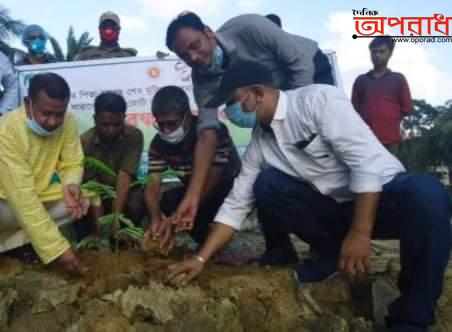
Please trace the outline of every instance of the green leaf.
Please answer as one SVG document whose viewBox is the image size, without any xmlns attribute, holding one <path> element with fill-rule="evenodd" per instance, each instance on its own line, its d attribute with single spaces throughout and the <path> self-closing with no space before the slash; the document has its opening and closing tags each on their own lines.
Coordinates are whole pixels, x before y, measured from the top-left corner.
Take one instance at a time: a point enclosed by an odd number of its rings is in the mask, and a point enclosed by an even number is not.
<svg viewBox="0 0 452 332">
<path fill-rule="evenodd" d="M 122 229 L 117 232 L 117 236 L 124 235 L 129 236 L 135 239 L 139 239 L 144 236 L 144 232 L 139 228 L 134 227 L 132 228 L 127 227 Z"/>
<path fill-rule="evenodd" d="M 50 36 L 49 39 L 51 45 L 53 49 L 53 53 L 57 61 L 61 62 L 65 61 L 65 57 L 61 47 L 57 40 L 54 37 Z"/>
<path fill-rule="evenodd" d="M 142 228 L 138 227 L 130 227 L 132 228 L 127 228 L 129 231 L 130 232 L 135 234 L 140 237 L 144 236 L 144 232 Z"/>
<path fill-rule="evenodd" d="M 139 187 L 143 188 L 147 186 L 149 183 L 160 182 L 162 177 L 161 175 L 153 174 L 149 174 L 144 177 L 145 178 L 139 179 L 131 183 L 131 187 Z"/>
<path fill-rule="evenodd" d="M 81 189 L 86 190 L 93 192 L 97 194 L 103 199 L 113 199 L 117 198 L 117 196 L 116 192 L 112 186 L 109 186 L 98 182 L 93 180 L 91 180 L 81 185 Z"/>
<path fill-rule="evenodd" d="M 144 188 L 147 184 L 149 180 L 147 176 L 144 178 L 133 181 L 130 185 L 130 187 L 135 187 Z"/>
<path fill-rule="evenodd" d="M 118 219 L 118 217 L 116 213 L 113 213 L 105 215 L 104 216 L 99 218 L 97 221 L 98 224 L 103 227 L 108 226 L 112 224 Z"/>
<path fill-rule="evenodd" d="M 83 249 L 97 249 L 101 247 L 101 240 L 90 237 L 87 237 L 83 239 L 76 245 L 76 249 L 78 250 Z"/>
<path fill-rule="evenodd" d="M 185 176 L 185 172 L 181 171 L 177 171 L 173 169 L 170 167 L 168 167 L 162 174 L 162 178 L 171 178 L 175 177 L 180 178 Z"/>
<path fill-rule="evenodd" d="M 87 46 L 91 43 L 93 39 L 91 38 L 90 37 L 88 32 L 84 32 L 77 40 L 74 30 L 72 26 L 70 26 L 66 42 L 67 42 L 67 53 L 66 57 L 67 61 L 73 61 L 83 48 Z"/>
<path fill-rule="evenodd" d="M 119 214 L 118 217 L 119 221 L 127 227 L 131 227 L 131 228 L 135 227 L 132 221 L 124 216 L 124 214 Z"/>
<path fill-rule="evenodd" d="M 92 169 L 96 171 L 110 176 L 114 178 L 116 178 L 117 175 L 115 171 L 110 167 L 103 162 L 93 157 L 89 157 L 87 155 L 84 159 L 84 164 L 88 169 Z"/>
</svg>

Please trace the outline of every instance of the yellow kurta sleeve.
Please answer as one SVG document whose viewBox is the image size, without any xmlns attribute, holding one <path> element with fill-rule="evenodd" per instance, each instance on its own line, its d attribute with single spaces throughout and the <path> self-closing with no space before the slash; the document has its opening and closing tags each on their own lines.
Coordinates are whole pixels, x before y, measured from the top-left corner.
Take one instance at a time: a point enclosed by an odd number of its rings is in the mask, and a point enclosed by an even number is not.
<svg viewBox="0 0 452 332">
<path fill-rule="evenodd" d="M 66 116 L 65 123 L 66 127 L 62 137 L 63 141 L 61 149 L 61 155 L 57 165 L 57 167 L 63 186 L 70 184 L 81 184 L 83 173 L 83 152 L 79 135 L 78 135 L 76 122 L 72 114 L 68 113 Z"/>
<path fill-rule="evenodd" d="M 41 259 L 45 264 L 50 262 L 59 256 L 70 247 L 68 241 L 63 237 L 54 221 L 50 217 L 47 211 L 40 200 L 36 191 L 34 179 L 31 169 L 27 161 L 27 154 L 23 138 L 16 135 L 12 126 L 2 128 L 0 132 L 0 183 L 5 197 L 8 203 L 14 212 L 19 223 L 29 238 L 34 248 Z"/>
</svg>

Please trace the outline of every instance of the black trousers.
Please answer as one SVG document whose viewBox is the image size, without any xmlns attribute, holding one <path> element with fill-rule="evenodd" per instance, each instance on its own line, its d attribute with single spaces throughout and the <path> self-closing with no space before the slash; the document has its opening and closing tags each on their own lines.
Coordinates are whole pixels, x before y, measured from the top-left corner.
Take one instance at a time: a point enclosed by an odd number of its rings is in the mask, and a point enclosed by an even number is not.
<svg viewBox="0 0 452 332">
<path fill-rule="evenodd" d="M 200 245 L 204 243 L 210 231 L 210 223 L 212 223 L 219 209 L 232 187 L 234 178 L 229 178 L 221 181 L 205 199 L 200 205 L 194 224 L 193 228 L 190 233 L 191 237 Z M 167 191 L 163 194 L 160 204 L 161 211 L 168 216 L 174 212 L 183 198 L 187 189 L 187 185 L 185 183 L 184 185 Z"/>
<path fill-rule="evenodd" d="M 400 239 L 400 250 L 401 270 L 397 283 L 402 295 L 388 307 L 390 321 L 426 325 L 432 324 L 435 304 L 442 291 L 444 274 L 450 254 L 452 241 L 450 219 L 451 215 L 448 193 L 435 177 L 428 175 L 419 175 L 401 174 L 383 186 L 375 223 L 373 238 L 382 239 Z M 289 233 L 294 233 L 313 247 L 316 252 L 337 255 L 350 226 L 353 214 L 353 202 L 338 203 L 331 198 L 323 195 L 308 185 L 274 168 L 267 168 L 259 174 L 254 185 L 254 192 L 259 219 L 262 224 L 267 247 L 284 247 L 290 245 Z"/>
</svg>

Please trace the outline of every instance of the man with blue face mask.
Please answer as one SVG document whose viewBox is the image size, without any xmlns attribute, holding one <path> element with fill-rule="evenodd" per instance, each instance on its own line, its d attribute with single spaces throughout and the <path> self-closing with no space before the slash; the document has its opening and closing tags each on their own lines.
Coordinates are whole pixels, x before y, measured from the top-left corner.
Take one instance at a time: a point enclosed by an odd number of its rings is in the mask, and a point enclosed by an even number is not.
<svg viewBox="0 0 452 332">
<path fill-rule="evenodd" d="M 56 62 L 56 58 L 51 54 L 46 51 L 46 45 L 48 38 L 48 34 L 42 27 L 38 25 L 33 24 L 27 26 L 24 31 L 22 37 L 22 41 L 23 45 L 28 49 L 28 53 L 23 55 L 21 58 L 15 60 L 15 65 L 21 65 L 42 64 Z"/>
<path fill-rule="evenodd" d="M 199 137 L 195 153 L 193 180 L 177 213 L 180 220 L 184 219 L 188 229 L 192 225 L 202 189 L 212 166 L 215 150 L 218 143 L 217 131 L 219 127 L 218 108 L 206 107 L 206 103 L 216 92 L 223 75 L 232 65 L 252 59 L 261 64 L 271 73 L 273 86 L 283 90 L 292 89 L 314 83 L 333 84 L 331 69 L 325 55 L 321 52 L 317 43 L 310 39 L 288 33 L 263 16 L 251 14 L 237 16 L 224 23 L 215 33 L 194 13 L 186 12 L 181 14 L 168 25 L 166 37 L 166 46 L 176 53 L 192 70 L 193 91 L 199 110 L 198 132 Z M 238 103 L 232 103 L 225 108 L 226 117 L 234 124 L 240 127 L 253 128 L 256 122 L 255 113 L 244 113 Z M 326 62 L 326 66 L 318 65 Z"/>
<path fill-rule="evenodd" d="M 264 16 L 247 14 L 235 17 L 228 21 L 214 33 L 195 13 L 185 12 L 180 15 L 168 26 L 166 39 L 167 47 L 173 51 L 192 68 L 195 97 L 202 110 L 206 101 L 215 93 L 219 80 L 228 67 L 242 61 L 251 59 L 262 64 L 272 74 L 273 86 L 285 90 L 299 87 L 314 83 L 334 84 L 330 66 L 326 57 L 319 49 L 316 42 L 307 38 L 287 33 Z M 232 123 L 244 128 L 252 128 L 255 123 L 255 119 L 252 114 L 243 114 L 237 104 L 226 106 L 225 114 Z M 212 113 L 208 119 L 212 122 Z"/>
<path fill-rule="evenodd" d="M 271 77 L 259 63 L 243 62 L 232 68 L 225 74 L 217 95 L 208 103 L 215 107 L 230 99 L 240 103 L 246 112 L 255 112 L 258 124 L 253 132 L 251 141 L 242 159 L 242 167 L 229 194 L 220 208 L 209 236 L 197 254 L 169 267 L 170 279 L 178 275 L 180 283 L 188 282 L 200 273 L 214 254 L 233 238 L 235 232 L 240 230 L 249 211 L 255 206 L 262 224 L 267 247 L 292 247 L 290 233 L 295 235 L 312 246 L 318 256 L 306 259 L 294 269 L 294 278 L 304 290 L 309 284 L 331 278 L 339 271 L 349 278 L 351 282 L 362 280 L 370 270 L 372 239 L 400 239 L 400 259 L 401 269 L 397 283 L 401 294 L 387 308 L 387 332 L 428 332 L 427 326 L 434 322 L 435 303 L 440 297 L 443 289 L 445 272 L 451 252 L 452 242 L 450 223 L 450 199 L 447 191 L 433 175 L 407 173 L 402 165 L 378 140 L 356 112 L 345 93 L 336 87 L 316 84 L 285 92 L 271 87 Z"/>
<path fill-rule="evenodd" d="M 149 150 L 149 172 L 152 177 L 146 189 L 145 196 L 151 226 L 146 233 L 146 239 L 158 239 L 165 254 L 174 246 L 174 226 L 171 221 L 188 188 L 192 179 L 192 170 L 195 146 L 198 138 L 196 132 L 198 117 L 191 114 L 188 96 L 183 89 L 175 86 L 168 86 L 159 90 L 154 97 L 152 104 L 152 113 L 155 118 L 156 128 L 158 133 L 151 142 Z M 202 244 L 207 236 L 209 231 L 210 222 L 232 186 L 234 178 L 238 173 L 240 168 L 240 160 L 226 126 L 222 124 L 218 132 L 219 143 L 215 153 L 214 165 L 210 172 L 208 181 L 201 195 L 200 207 L 190 234 L 197 243 Z M 181 173 L 182 185 L 164 192 L 160 200 L 161 184 L 161 175 L 169 168 Z"/>
<path fill-rule="evenodd" d="M 70 93 L 69 86 L 63 78 L 53 73 L 42 73 L 32 77 L 29 84 L 28 96 L 24 98 L 24 106 L 3 116 L 0 125 L 0 253 L 25 245 L 30 242 L 39 257 L 44 264 L 55 262 L 64 269 L 71 271 L 79 271 L 80 263 L 70 244 L 59 231 L 58 227 L 81 217 L 87 212 L 88 202 L 83 197 L 79 185 L 82 179 L 83 171 L 82 163 L 83 155 L 75 119 L 71 114 L 66 114 Z"/>
</svg>

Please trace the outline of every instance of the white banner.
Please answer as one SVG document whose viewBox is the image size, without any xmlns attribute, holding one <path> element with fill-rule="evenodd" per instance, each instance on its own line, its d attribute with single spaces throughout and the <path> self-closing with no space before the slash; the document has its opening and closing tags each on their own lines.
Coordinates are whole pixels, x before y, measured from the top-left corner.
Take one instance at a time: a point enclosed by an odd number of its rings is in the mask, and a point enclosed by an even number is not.
<svg viewBox="0 0 452 332">
<path fill-rule="evenodd" d="M 191 76 L 191 69 L 180 60 L 173 58 L 158 60 L 154 57 L 133 57 L 129 58 L 107 59 L 89 61 L 65 62 L 41 65 L 31 65 L 17 67 L 19 83 L 21 88 L 20 98 L 22 99 L 28 89 L 28 81 L 33 75 L 44 72 L 54 72 L 65 78 L 69 85 L 71 90 L 70 111 L 75 112 L 81 133 L 90 128 L 93 124 L 92 116 L 94 109 L 94 101 L 96 96 L 103 91 L 115 91 L 121 94 L 126 99 L 128 106 L 126 119 L 127 123 L 138 127 L 142 130 L 145 137 L 145 146 L 146 150 L 155 132 L 153 125 L 154 121 L 151 111 L 152 98 L 159 88 L 169 85 L 177 85 L 184 89 L 188 94 L 193 113 L 197 113 L 197 107 L 193 99 Z M 244 146 L 249 142 L 250 130 L 236 127 L 225 121 L 230 130 L 236 145 Z M 224 121 L 224 117 L 221 111 L 220 118 Z"/>
<path fill-rule="evenodd" d="M 197 112 L 197 107 L 193 100 L 191 76 L 191 69 L 180 60 L 173 58 L 158 60 L 154 57 L 132 57 L 124 58 L 71 62 L 64 62 L 41 65 L 30 65 L 16 67 L 21 91 L 20 96 L 21 100 L 26 93 L 29 79 L 35 74 L 45 72 L 54 72 L 65 78 L 69 85 L 71 90 L 70 110 L 76 114 L 79 126 L 79 131 L 83 132 L 93 125 L 92 115 L 94 108 L 94 98 L 103 91 L 117 91 L 126 99 L 128 106 L 126 120 L 129 124 L 139 127 L 143 131 L 145 138 L 145 150 L 156 131 L 153 127 L 154 120 L 151 113 L 151 100 L 159 88 L 169 85 L 178 85 L 186 91 L 190 99 L 192 111 Z M 224 113 L 220 112 L 219 117 L 227 125 L 236 145 L 243 148 L 249 142 L 251 130 L 239 128 L 231 124 L 224 117 Z M 333 75 L 337 85 L 342 86 L 340 75 L 338 70 L 336 56 L 333 51 L 325 51 L 333 68 Z"/>
</svg>

